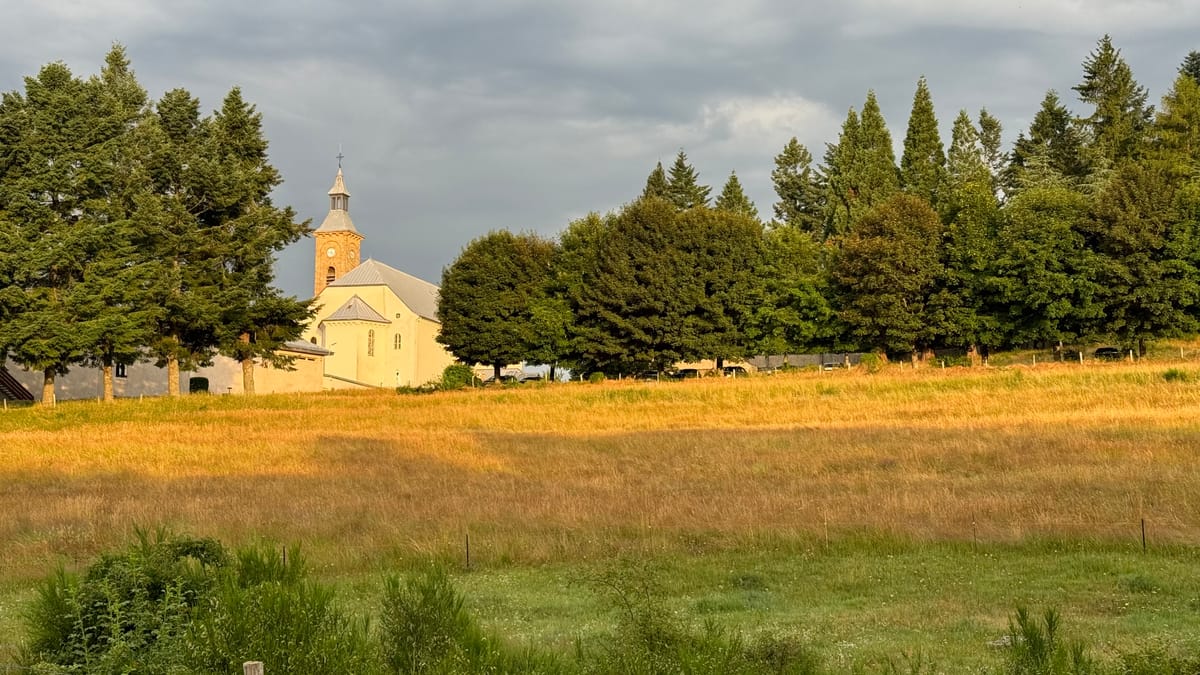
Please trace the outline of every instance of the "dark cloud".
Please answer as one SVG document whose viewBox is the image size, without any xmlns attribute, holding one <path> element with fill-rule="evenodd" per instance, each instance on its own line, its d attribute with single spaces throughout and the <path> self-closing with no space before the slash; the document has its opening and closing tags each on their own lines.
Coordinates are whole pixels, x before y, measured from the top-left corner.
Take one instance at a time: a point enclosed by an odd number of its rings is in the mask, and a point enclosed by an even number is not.
<svg viewBox="0 0 1200 675">
<path fill-rule="evenodd" d="M 840 3 L 791 3 L 773 0 L 702 4 L 679 0 L 560 3 L 511 0 L 411 0 L 397 3 L 221 0 L 150 3 L 134 0 L 51 0 L 8 7 L 0 49 L 0 88 L 12 89 L 46 62 L 62 59 L 80 73 L 95 72 L 112 40 L 126 45 L 142 82 L 154 97 L 175 86 L 187 88 L 213 110 L 233 84 L 262 111 L 273 160 L 287 179 L 274 198 L 319 223 L 341 144 L 355 222 L 366 236 L 366 253 L 433 281 L 469 240 L 497 227 L 556 233 L 573 217 L 618 206 L 637 194 L 655 161 L 669 162 L 681 146 L 715 191 L 734 169 L 763 214 L 770 214 L 772 157 L 793 134 L 820 157 L 850 106 L 860 108 L 868 88 L 876 90 L 897 146 L 902 140 L 916 79 L 927 76 L 946 135 L 957 110 L 986 107 L 1003 120 L 1009 141 L 1028 123 L 1046 89 L 1056 88 L 1071 104 L 1080 64 L 1102 33 L 1109 32 L 1155 100 L 1169 87 L 1178 63 L 1194 45 L 1200 10 L 1185 2 L 1054 1 L 999 3 L 976 0 L 852 0 Z M 303 296 L 310 287 L 312 243 L 305 241 L 281 255 L 279 277 L 285 289 Z"/>
</svg>

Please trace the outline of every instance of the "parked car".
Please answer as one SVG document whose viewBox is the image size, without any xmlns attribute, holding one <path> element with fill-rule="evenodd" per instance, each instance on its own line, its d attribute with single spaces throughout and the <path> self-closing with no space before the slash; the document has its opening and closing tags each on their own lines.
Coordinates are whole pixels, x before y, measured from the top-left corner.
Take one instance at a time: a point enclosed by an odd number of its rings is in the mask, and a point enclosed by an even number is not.
<svg viewBox="0 0 1200 675">
<path fill-rule="evenodd" d="M 1107 346 L 1098 348 L 1093 352 L 1093 357 L 1099 360 L 1118 361 L 1124 359 L 1124 351 L 1116 347 Z"/>
<path fill-rule="evenodd" d="M 744 377 L 748 376 L 748 371 L 742 366 L 726 366 L 722 368 L 722 372 L 725 377 Z"/>
<path fill-rule="evenodd" d="M 673 379 L 691 379 L 699 377 L 699 370 L 695 368 L 684 368 L 672 372 L 667 376 Z"/>
</svg>

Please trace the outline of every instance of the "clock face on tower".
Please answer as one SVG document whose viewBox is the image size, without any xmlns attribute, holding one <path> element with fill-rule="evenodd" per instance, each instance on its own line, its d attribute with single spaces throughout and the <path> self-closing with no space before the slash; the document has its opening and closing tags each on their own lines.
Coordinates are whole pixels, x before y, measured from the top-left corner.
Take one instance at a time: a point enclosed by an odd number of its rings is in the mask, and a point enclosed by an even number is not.
<svg viewBox="0 0 1200 675">
<path fill-rule="evenodd" d="M 327 257 L 333 258 L 336 254 L 336 249 L 332 247 L 331 247 L 327 249 L 326 253 Z"/>
</svg>

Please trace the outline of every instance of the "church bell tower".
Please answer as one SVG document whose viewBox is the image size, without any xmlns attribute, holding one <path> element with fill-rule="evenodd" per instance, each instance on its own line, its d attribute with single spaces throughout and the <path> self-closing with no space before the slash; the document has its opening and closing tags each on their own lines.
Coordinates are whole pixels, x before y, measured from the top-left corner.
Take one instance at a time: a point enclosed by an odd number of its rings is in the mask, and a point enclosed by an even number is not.
<svg viewBox="0 0 1200 675">
<path fill-rule="evenodd" d="M 319 295 L 325 287 L 359 265 L 360 261 L 360 246 L 363 236 L 356 230 L 348 213 L 349 192 L 345 188 L 339 153 L 339 165 L 333 186 L 328 192 L 330 199 L 330 209 L 322 224 L 314 231 L 315 247 L 314 296 Z"/>
</svg>

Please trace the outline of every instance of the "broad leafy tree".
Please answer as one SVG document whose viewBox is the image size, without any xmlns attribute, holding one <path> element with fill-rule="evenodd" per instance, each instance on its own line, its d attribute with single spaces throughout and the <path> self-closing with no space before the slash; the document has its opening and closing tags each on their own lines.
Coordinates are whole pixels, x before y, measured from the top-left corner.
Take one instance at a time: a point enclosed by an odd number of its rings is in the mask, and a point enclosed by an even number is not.
<svg viewBox="0 0 1200 675">
<path fill-rule="evenodd" d="M 935 336 L 930 333 L 930 300 L 943 273 L 939 250 L 942 226 L 939 218 L 927 202 L 913 195 L 895 194 L 862 216 L 846 236 L 834 261 L 832 275 L 840 318 L 848 330 L 848 339 L 860 348 L 885 352 L 915 354 L 931 346 Z"/>
<path fill-rule="evenodd" d="M 538 336 L 533 323 L 535 303 L 544 295 L 554 260 L 554 244 L 533 234 L 515 234 L 501 229 L 478 238 L 467 245 L 457 259 L 443 271 L 438 312 L 441 329 L 437 340 L 464 363 L 480 363 L 492 366 L 497 384 L 504 365 L 526 360 L 538 346 Z"/>
</svg>

